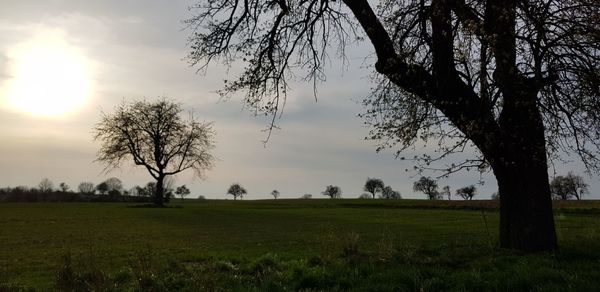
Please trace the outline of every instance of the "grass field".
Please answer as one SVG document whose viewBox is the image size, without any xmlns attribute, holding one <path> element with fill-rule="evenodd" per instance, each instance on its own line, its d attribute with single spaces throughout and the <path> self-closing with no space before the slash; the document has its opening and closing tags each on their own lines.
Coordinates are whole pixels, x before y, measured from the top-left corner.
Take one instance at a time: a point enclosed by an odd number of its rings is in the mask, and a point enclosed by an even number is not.
<svg viewBox="0 0 600 292">
<path fill-rule="evenodd" d="M 600 284 L 600 201 L 562 202 L 556 206 L 556 222 L 561 252 L 556 254 L 523 255 L 497 248 L 498 215 L 491 201 L 450 202 L 363 200 L 312 200 L 217 201 L 197 201 L 171 204 L 171 208 L 137 208 L 120 203 L 0 203 L 0 290 L 158 290 L 231 290 L 310 291 L 329 290 L 418 291 L 455 290 L 597 290 Z"/>
</svg>

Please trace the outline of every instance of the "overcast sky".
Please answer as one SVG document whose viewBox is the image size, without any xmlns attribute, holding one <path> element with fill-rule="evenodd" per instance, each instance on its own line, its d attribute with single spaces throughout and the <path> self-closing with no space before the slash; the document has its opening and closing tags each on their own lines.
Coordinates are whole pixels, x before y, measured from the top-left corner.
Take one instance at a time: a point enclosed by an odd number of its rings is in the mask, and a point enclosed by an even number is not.
<svg viewBox="0 0 600 292">
<path fill-rule="evenodd" d="M 334 60 L 329 68 L 327 81 L 319 86 L 318 103 L 314 100 L 311 87 L 300 83 L 294 84 L 283 116 L 278 122 L 281 129 L 275 132 L 266 146 L 262 143 L 266 121 L 252 116 L 237 99 L 222 103 L 214 92 L 220 88 L 228 72 L 221 66 L 212 66 L 206 75 L 198 75 L 184 59 L 188 51 L 186 41 L 191 32 L 180 22 L 192 16 L 187 9 L 194 1 L 163 1 L 153 0 L 123 1 L 45 1 L 1 0 L 0 29 L 0 186 L 35 185 L 45 176 L 56 183 L 65 182 L 74 188 L 82 181 L 100 182 L 111 176 L 119 177 L 127 188 L 144 184 L 152 179 L 144 170 L 128 167 L 105 174 L 102 165 L 94 162 L 96 152 L 100 145 L 92 140 L 92 128 L 99 119 L 101 109 L 109 113 L 115 105 L 125 100 L 166 96 L 182 103 L 206 121 L 213 121 L 217 133 L 215 155 L 218 159 L 215 168 L 208 172 L 205 180 L 194 179 L 190 173 L 177 176 L 176 183 L 189 186 L 194 196 L 203 195 L 208 198 L 225 198 L 225 191 L 231 183 L 238 182 L 247 188 L 249 199 L 268 198 L 271 190 L 278 189 L 284 197 L 295 198 L 307 193 L 319 198 L 326 185 L 333 184 L 341 187 L 345 197 L 358 197 L 367 177 L 377 177 L 401 192 L 404 198 L 424 198 L 423 194 L 412 194 L 412 184 L 418 177 L 409 161 L 395 160 L 393 151 L 375 152 L 374 142 L 363 140 L 369 130 L 357 115 L 363 111 L 359 101 L 367 95 L 371 86 L 368 76 L 371 71 L 365 66 L 370 47 L 366 44 L 349 51 L 350 63 L 344 68 Z M 53 101 L 47 103 L 38 100 L 33 106 L 42 110 L 53 105 L 65 106 L 78 105 L 64 114 L 51 116 L 41 115 L 16 105 L 10 95 L 18 79 L 24 51 L 45 47 L 49 42 L 65 50 L 85 71 L 85 99 L 63 105 Z M 466 172 L 441 180 L 440 185 L 450 185 L 452 189 L 480 182 L 479 173 Z M 484 184 L 478 186 L 481 198 L 486 198 L 497 189 L 496 182 L 490 174 L 483 176 Z M 574 163 L 559 166 L 557 171 L 562 174 L 570 170 L 583 175 L 580 164 Z M 598 198 L 598 177 L 584 176 L 591 185 L 591 198 Z M 38 74 L 50 78 L 65 69 L 56 70 L 50 64 Z M 31 84 L 31 88 L 45 90 L 41 84 Z"/>
</svg>

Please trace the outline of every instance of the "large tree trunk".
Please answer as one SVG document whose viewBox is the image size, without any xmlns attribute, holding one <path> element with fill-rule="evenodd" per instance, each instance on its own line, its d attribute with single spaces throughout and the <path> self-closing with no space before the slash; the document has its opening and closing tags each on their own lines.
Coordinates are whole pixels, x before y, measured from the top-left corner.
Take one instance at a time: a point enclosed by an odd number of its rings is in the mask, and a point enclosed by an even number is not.
<svg viewBox="0 0 600 292">
<path fill-rule="evenodd" d="M 490 104 L 475 93 L 472 87 L 462 80 L 455 67 L 453 25 L 450 1 L 432 1 L 431 36 L 432 70 L 407 62 L 396 52 L 395 45 L 387 31 L 371 8 L 367 0 L 343 0 L 345 4 L 350 8 L 374 46 L 377 57 L 376 70 L 402 89 L 430 103 L 438 109 L 480 149 L 492 167 L 498 181 L 501 202 L 500 211 L 500 243 L 502 247 L 527 251 L 552 251 L 557 249 L 557 245 L 547 173 L 544 127 L 537 103 L 538 87 L 536 83 L 521 76 L 516 65 L 516 0 L 486 1 L 484 28 L 486 35 L 491 37 L 491 47 L 495 60 L 494 78 L 502 95 L 501 114 L 497 124 Z"/>
<path fill-rule="evenodd" d="M 499 121 L 502 133 L 501 142 L 491 160 L 492 167 L 498 183 L 500 196 L 500 247 L 534 252 L 541 251 L 553 251 L 558 249 L 547 169 L 547 163 L 544 128 L 540 113 L 536 103 L 535 92 L 528 92 L 512 98 L 510 102 L 505 102 L 503 112 Z"/>
<path fill-rule="evenodd" d="M 546 166 L 530 161 L 513 161 L 514 165 L 493 169 L 498 182 L 500 197 L 500 247 L 528 251 L 552 251 L 557 249 L 557 243 Z"/>
<path fill-rule="evenodd" d="M 164 204 L 164 176 L 159 176 L 157 180 L 156 188 L 155 192 L 154 199 L 155 204 L 159 206 L 163 206 Z"/>
</svg>

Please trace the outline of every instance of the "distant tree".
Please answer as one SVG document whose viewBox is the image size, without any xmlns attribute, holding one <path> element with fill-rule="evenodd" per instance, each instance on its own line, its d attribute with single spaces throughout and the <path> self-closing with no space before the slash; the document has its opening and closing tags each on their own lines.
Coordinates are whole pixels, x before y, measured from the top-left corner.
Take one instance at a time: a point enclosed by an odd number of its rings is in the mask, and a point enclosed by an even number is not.
<svg viewBox="0 0 600 292">
<path fill-rule="evenodd" d="M 91 182 L 81 182 L 78 187 L 78 191 L 83 194 L 91 194 L 95 193 L 95 185 Z"/>
<path fill-rule="evenodd" d="M 143 187 L 143 191 L 145 195 L 145 196 L 150 197 L 154 196 L 154 195 L 156 192 L 156 182 L 148 182 L 144 188 Z"/>
<path fill-rule="evenodd" d="M 342 196 L 342 191 L 340 187 L 331 185 L 328 185 L 324 191 L 323 190 L 322 195 L 330 197 L 331 199 L 335 199 L 343 197 Z"/>
<path fill-rule="evenodd" d="M 364 193 L 360 195 L 359 198 L 360 199 L 370 199 L 372 198 L 371 194 L 367 193 Z"/>
<path fill-rule="evenodd" d="M 456 195 L 464 199 L 465 200 L 472 200 L 473 197 L 477 195 L 477 190 L 475 186 L 474 185 L 470 185 L 456 190 Z"/>
<path fill-rule="evenodd" d="M 61 182 L 59 185 L 60 190 L 63 192 L 68 192 L 70 188 L 70 186 L 68 186 L 65 182 Z"/>
<path fill-rule="evenodd" d="M 108 179 L 101 183 L 96 186 L 97 189 L 101 195 L 107 195 L 113 198 L 117 197 L 122 195 L 123 185 L 121 180 L 115 177 L 112 177 Z"/>
<path fill-rule="evenodd" d="M 100 184 L 96 185 L 96 190 L 98 191 L 100 195 L 106 195 L 108 193 L 109 189 L 109 188 L 106 182 L 101 182 Z"/>
<path fill-rule="evenodd" d="M 573 195 L 577 200 L 581 200 L 581 199 L 583 195 L 588 193 L 588 184 L 584 181 L 582 177 L 578 175 L 574 175 L 571 171 L 567 175 L 567 180 L 570 181 L 569 186 L 571 191 Z"/>
<path fill-rule="evenodd" d="M 376 193 L 381 192 L 385 185 L 381 179 L 373 178 L 367 178 L 367 180 L 364 186 L 363 190 L 372 194 L 372 197 L 374 198 L 376 197 Z"/>
<path fill-rule="evenodd" d="M 575 198 L 578 200 L 580 200 L 582 196 L 588 192 L 588 185 L 584 182 L 582 177 L 569 172 L 566 176 L 556 176 L 550 183 L 550 188 L 552 195 L 553 199 L 558 200 L 566 200 L 571 198 Z"/>
<path fill-rule="evenodd" d="M 382 189 L 381 193 L 382 193 L 381 197 L 384 199 L 401 199 L 401 194 L 397 191 L 393 190 L 391 186 L 386 186 Z"/>
<path fill-rule="evenodd" d="M 312 199 L 312 194 L 308 194 L 308 193 L 303 195 L 299 198 L 304 199 Z"/>
<path fill-rule="evenodd" d="M 17 186 L 12 189 L 12 192 L 19 194 L 21 194 L 26 193 L 31 191 L 32 192 L 36 190 L 34 189 L 30 189 L 29 187 L 25 186 Z"/>
<path fill-rule="evenodd" d="M 175 192 L 175 193 L 180 196 L 183 201 L 184 199 L 184 197 L 188 196 L 190 194 L 190 190 L 185 186 L 187 185 L 183 185 L 178 187 L 177 188 Z"/>
<path fill-rule="evenodd" d="M 112 191 L 118 191 L 119 193 L 123 190 L 123 186 L 122 182 L 119 178 L 113 177 L 111 177 L 105 181 L 106 184 L 109 192 Z"/>
<path fill-rule="evenodd" d="M 275 189 L 275 190 L 272 191 L 271 194 L 274 198 L 275 199 L 276 199 L 280 196 L 280 192 L 279 191 Z"/>
<path fill-rule="evenodd" d="M 230 186 L 227 192 L 227 194 L 232 195 L 234 198 L 234 200 L 237 200 L 238 196 L 239 198 L 243 198 L 244 195 L 247 194 L 247 190 L 237 183 L 235 183 Z"/>
<path fill-rule="evenodd" d="M 212 168 L 214 158 L 210 152 L 214 147 L 214 132 L 212 128 L 212 123 L 200 123 L 191 116 L 187 121 L 181 117 L 183 110 L 182 105 L 166 99 L 153 102 L 143 101 L 137 101 L 130 103 L 124 103 L 116 108 L 113 114 L 102 114 L 102 118 L 95 128 L 95 139 L 103 142 L 97 156 L 97 160 L 106 164 L 108 169 L 119 167 L 124 160 L 132 159 L 135 165 L 143 166 L 156 181 L 156 188 L 154 196 L 154 204 L 163 205 L 165 200 L 165 179 L 188 169 L 192 169 L 198 177 L 202 177 L 205 170 Z"/>
<path fill-rule="evenodd" d="M 144 196 L 143 189 L 143 187 L 136 185 L 130 189 L 130 192 L 132 196 Z"/>
<path fill-rule="evenodd" d="M 434 200 L 439 199 L 440 195 L 439 195 L 437 182 L 429 177 L 421 177 L 420 179 L 413 184 L 413 190 L 415 191 L 422 192 L 427 196 L 429 200 Z"/>
<path fill-rule="evenodd" d="M 49 179 L 48 178 L 45 178 L 38 184 L 38 188 L 40 192 L 45 193 L 52 192 L 54 187 L 54 186 L 53 182 Z"/>
<path fill-rule="evenodd" d="M 197 199 L 200 200 L 205 200 L 206 199 L 205 196 L 201 195 L 199 195 Z"/>
<path fill-rule="evenodd" d="M 451 201 L 451 194 L 450 187 L 448 186 L 444 186 L 441 193 L 440 194 L 441 198 L 447 197 L 449 201 L 450 199 Z"/>
</svg>

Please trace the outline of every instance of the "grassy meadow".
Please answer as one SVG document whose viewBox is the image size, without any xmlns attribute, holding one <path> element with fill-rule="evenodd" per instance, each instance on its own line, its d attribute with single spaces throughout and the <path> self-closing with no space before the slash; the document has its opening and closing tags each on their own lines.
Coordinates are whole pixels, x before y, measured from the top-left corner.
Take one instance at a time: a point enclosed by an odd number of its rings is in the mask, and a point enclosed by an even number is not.
<svg viewBox="0 0 600 292">
<path fill-rule="evenodd" d="M 554 254 L 525 255 L 497 248 L 498 214 L 492 201 L 463 202 L 404 200 L 279 200 L 254 201 L 200 201 L 172 202 L 169 208 L 143 208 L 127 203 L 0 203 L 0 291 L 41 290 L 94 291 L 171 291 L 176 290 L 199 291 L 342 291 L 349 290 L 372 291 L 433 291 L 444 290 L 467 291 L 557 290 L 590 291 L 600 288 L 600 201 L 560 202 L 555 205 L 557 230 L 561 252 Z"/>
</svg>

